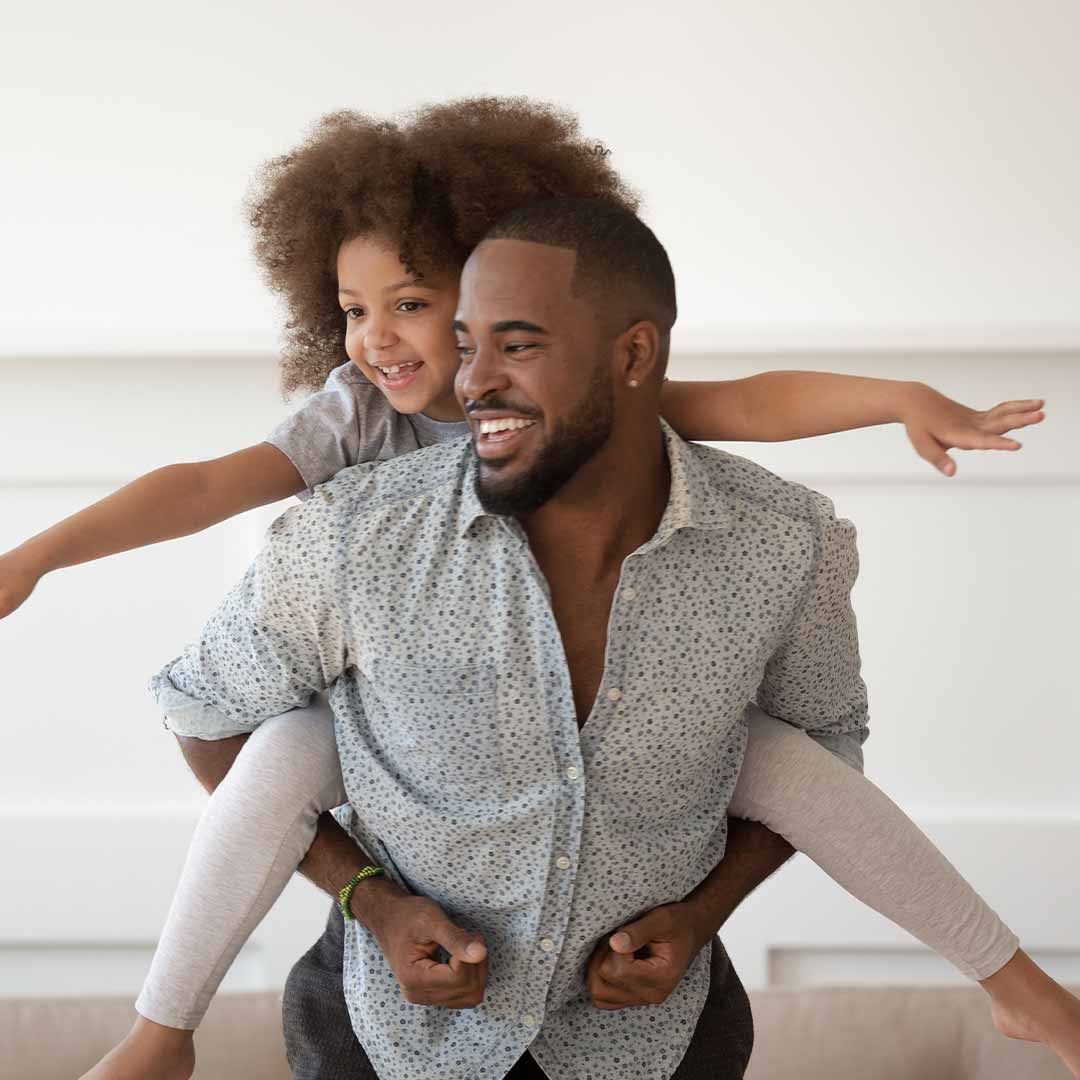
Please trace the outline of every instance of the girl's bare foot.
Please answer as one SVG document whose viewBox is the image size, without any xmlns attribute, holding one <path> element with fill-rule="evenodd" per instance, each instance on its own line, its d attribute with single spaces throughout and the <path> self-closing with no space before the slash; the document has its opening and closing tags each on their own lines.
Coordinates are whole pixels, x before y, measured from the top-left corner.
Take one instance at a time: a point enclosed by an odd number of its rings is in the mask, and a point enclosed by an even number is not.
<svg viewBox="0 0 1080 1080">
<path fill-rule="evenodd" d="M 981 984 L 992 997 L 992 1015 L 996 1026 L 1001 1033 L 1011 1038 L 1045 1043 L 1062 1059 L 1074 1077 L 1080 1079 L 1080 1001 L 1043 971 L 1021 950 L 998 972 Z"/>
<path fill-rule="evenodd" d="M 82 1076 L 79 1080 L 190 1080 L 194 1072 L 195 1058 L 193 1031 L 165 1027 L 139 1016 L 129 1034 L 97 1064 Z"/>
</svg>

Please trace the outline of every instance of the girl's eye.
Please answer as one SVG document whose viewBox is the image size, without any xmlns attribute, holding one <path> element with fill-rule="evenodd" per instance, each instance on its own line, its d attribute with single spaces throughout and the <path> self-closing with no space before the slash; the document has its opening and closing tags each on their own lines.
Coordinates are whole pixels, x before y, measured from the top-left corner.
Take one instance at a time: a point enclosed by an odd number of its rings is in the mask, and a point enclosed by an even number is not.
<svg viewBox="0 0 1080 1080">
<path fill-rule="evenodd" d="M 465 356 L 473 351 L 472 347 L 459 343 L 456 346 L 456 350 L 460 356 Z"/>
<path fill-rule="evenodd" d="M 363 311 L 363 309 L 357 306 L 355 306 L 344 309 L 347 319 L 356 319 L 360 317 Z"/>
<path fill-rule="evenodd" d="M 398 305 L 398 310 L 408 309 L 406 313 L 412 313 L 428 306 L 426 303 L 417 301 L 403 301 Z"/>
</svg>

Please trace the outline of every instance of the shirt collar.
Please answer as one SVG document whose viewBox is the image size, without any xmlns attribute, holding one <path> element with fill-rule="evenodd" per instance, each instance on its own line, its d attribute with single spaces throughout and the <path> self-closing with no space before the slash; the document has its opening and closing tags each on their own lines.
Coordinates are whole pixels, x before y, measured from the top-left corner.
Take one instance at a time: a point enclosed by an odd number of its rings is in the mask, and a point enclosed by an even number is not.
<svg viewBox="0 0 1080 1080">
<path fill-rule="evenodd" d="M 727 499 L 711 485 L 705 469 L 694 449 L 661 418 L 660 423 L 670 466 L 670 490 L 668 503 L 655 534 L 646 547 L 662 542 L 681 528 L 720 528 L 730 520 L 730 505 Z M 476 474 L 478 466 L 475 450 L 469 445 L 467 466 L 463 471 L 458 517 L 458 535 L 464 535 L 479 517 L 500 518 L 484 509 L 476 492 Z"/>
<path fill-rule="evenodd" d="M 498 519 L 499 515 L 490 514 L 482 506 L 476 491 L 476 480 L 478 461 L 471 435 L 466 452 L 466 463 L 461 475 L 461 489 L 458 507 L 458 534 L 463 537 L 478 518 L 488 516 Z"/>
<path fill-rule="evenodd" d="M 668 457 L 670 472 L 670 490 L 668 503 L 655 534 L 649 544 L 661 543 L 680 528 L 719 528 L 725 526 L 731 517 L 729 500 L 711 482 L 697 449 L 684 440 L 661 417 L 660 422 Z"/>
</svg>

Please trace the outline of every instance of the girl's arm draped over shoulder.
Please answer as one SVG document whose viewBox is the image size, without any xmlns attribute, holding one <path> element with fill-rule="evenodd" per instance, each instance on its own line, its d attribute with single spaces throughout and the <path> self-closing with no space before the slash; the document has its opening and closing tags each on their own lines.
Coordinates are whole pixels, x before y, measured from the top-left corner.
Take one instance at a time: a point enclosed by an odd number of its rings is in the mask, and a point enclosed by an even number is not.
<svg viewBox="0 0 1080 1080">
<path fill-rule="evenodd" d="M 0 619 L 12 612 L 24 602 L 42 576 L 54 570 L 91 561 L 117 553 L 196 533 L 242 512 L 297 494 L 305 488 L 304 480 L 286 455 L 265 441 L 217 459 L 200 462 L 172 464 L 150 472 L 0 556 Z"/>
<path fill-rule="evenodd" d="M 951 448 L 1017 450 L 1021 444 L 1003 436 L 1009 431 L 1037 423 L 1044 419 L 1042 399 L 1004 402 L 984 412 L 966 407 L 921 383 L 802 371 L 774 371 L 739 380 L 704 382 L 666 381 L 661 396 L 661 412 L 680 435 L 689 440 L 724 441 L 786 441 L 894 422 L 903 423 L 916 452 L 946 475 L 955 473 L 955 464 L 946 452 Z"/>
</svg>

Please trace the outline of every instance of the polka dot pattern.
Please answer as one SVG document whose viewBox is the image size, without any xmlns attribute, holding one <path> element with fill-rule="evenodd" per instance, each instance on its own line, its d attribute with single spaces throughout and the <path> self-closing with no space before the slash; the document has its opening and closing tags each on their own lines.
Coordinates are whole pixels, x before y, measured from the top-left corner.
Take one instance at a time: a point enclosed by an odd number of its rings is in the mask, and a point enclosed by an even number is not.
<svg viewBox="0 0 1080 1080">
<path fill-rule="evenodd" d="M 601 938 L 653 907 L 683 899 L 724 856 L 727 809 L 745 749 L 748 702 L 804 728 L 853 761 L 866 734 L 866 702 L 849 593 L 858 568 L 853 529 L 822 496 L 717 449 L 683 442 L 664 424 L 671 470 L 671 499 L 655 536 L 625 560 L 612 607 L 606 667 L 593 709 L 579 732 L 562 644 L 542 580 L 517 521 L 484 513 L 473 488 L 474 455 L 467 439 L 430 447 L 381 464 L 349 467 L 274 522 L 265 548 L 194 644 L 152 681 L 159 703 L 172 719 L 216 738 L 250 728 L 330 687 L 353 834 L 401 885 L 435 899 L 458 924 L 483 933 L 491 954 L 485 1001 L 471 1010 L 408 1004 L 373 938 L 358 922 L 347 924 L 344 986 L 356 1032 L 383 1080 L 501 1080 L 527 1046 L 549 1076 L 585 1080 L 667 1080 L 689 1044 L 709 986 L 709 950 L 699 952 L 671 996 L 659 1006 L 611 1011 L 594 1009 L 584 988 L 585 962 Z"/>
</svg>

